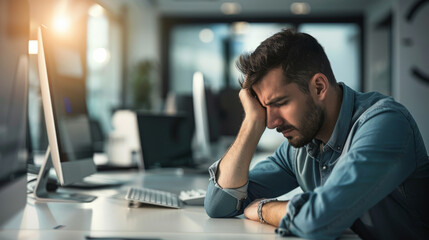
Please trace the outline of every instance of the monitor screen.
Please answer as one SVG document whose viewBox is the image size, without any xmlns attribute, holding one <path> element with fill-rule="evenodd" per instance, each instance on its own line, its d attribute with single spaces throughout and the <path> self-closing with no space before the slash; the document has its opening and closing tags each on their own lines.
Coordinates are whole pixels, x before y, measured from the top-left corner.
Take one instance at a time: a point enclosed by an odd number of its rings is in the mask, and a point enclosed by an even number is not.
<svg viewBox="0 0 429 240">
<path fill-rule="evenodd" d="M 26 141 L 27 105 L 27 88 L 28 64 L 27 47 L 29 36 L 29 11 L 27 1 L 15 0 L 0 0 L 0 112 L 0 201 L 1 205 L 0 210 L 0 224 L 6 221 L 17 212 L 22 209 L 26 202 L 26 162 L 27 158 Z"/>
<path fill-rule="evenodd" d="M 63 39 L 57 37 L 53 34 L 49 34 L 46 28 L 42 33 L 43 35 L 44 49 L 52 106 L 58 144 L 58 148 L 61 162 L 66 162 L 75 161 L 81 159 L 92 158 L 93 153 L 89 121 L 86 104 L 86 88 L 81 57 L 79 52 L 66 44 Z"/>
<path fill-rule="evenodd" d="M 192 123 L 188 117 L 184 114 L 180 114 L 173 115 L 153 113 L 141 111 L 136 113 L 141 147 L 143 159 L 143 163 L 145 169 L 161 168 L 168 167 L 181 167 L 193 165 L 193 156 L 191 142 L 192 142 L 193 132 Z"/>
<path fill-rule="evenodd" d="M 196 154 L 201 155 L 197 157 L 206 157 L 211 156 L 209 123 L 208 116 L 205 89 L 203 74 L 200 72 L 195 72 L 193 76 L 193 95 L 195 126 L 195 134 L 196 140 L 198 147 Z"/>
<path fill-rule="evenodd" d="M 86 92 L 85 81 L 82 75 L 82 67 L 78 52 L 65 48 L 59 45 L 49 46 L 53 49 L 48 49 L 45 44 L 45 54 L 52 50 L 52 56 L 46 56 L 47 66 L 56 67 L 53 69 L 49 69 L 48 76 L 51 92 L 50 90 L 54 117 L 54 123 L 57 130 L 57 134 L 58 148 L 61 162 L 65 162 L 76 161 L 82 159 L 92 158 L 93 154 L 92 144 L 90 130 L 89 120 L 86 107 Z"/>
<path fill-rule="evenodd" d="M 45 27 L 39 28 L 39 54 L 38 58 L 43 107 L 44 108 L 46 125 L 52 162 L 61 185 L 65 185 L 80 181 L 85 177 L 95 172 L 96 170 L 93 160 L 93 149 L 91 137 L 90 126 L 86 103 L 86 93 L 85 76 L 83 63 L 83 56 L 73 44 L 70 44 L 70 39 L 65 39 L 58 36 L 51 32 Z"/>
</svg>

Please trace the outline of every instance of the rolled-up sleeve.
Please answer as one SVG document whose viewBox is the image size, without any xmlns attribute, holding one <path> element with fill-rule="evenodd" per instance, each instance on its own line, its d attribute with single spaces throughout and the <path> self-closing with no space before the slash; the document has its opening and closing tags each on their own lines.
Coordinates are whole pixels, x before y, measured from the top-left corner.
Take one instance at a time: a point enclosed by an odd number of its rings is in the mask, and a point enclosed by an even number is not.
<svg viewBox="0 0 429 240">
<path fill-rule="evenodd" d="M 208 171 L 210 175 L 209 183 L 204 203 L 204 206 L 207 214 L 211 217 L 230 217 L 235 216 L 241 214 L 241 207 L 243 200 L 247 198 L 247 193 L 248 183 L 241 187 L 240 188 L 230 189 L 223 188 L 217 183 L 216 174 L 220 161 L 220 159 L 210 166 Z"/>
<path fill-rule="evenodd" d="M 351 143 L 348 152 L 341 157 L 334 166 L 331 174 L 324 185 L 316 188 L 312 192 L 307 192 L 294 196 L 288 204 L 287 213 L 283 218 L 278 229 L 278 233 L 285 235 L 293 234 L 303 238 L 318 239 L 333 239 L 339 237 L 345 229 L 349 228 L 357 218 L 361 217 L 363 213 L 372 207 L 388 195 L 412 173 L 416 166 L 413 154 L 414 145 L 412 138 L 413 133 L 407 118 L 402 112 L 380 108 L 360 119 L 353 127 L 351 131 Z"/>
<path fill-rule="evenodd" d="M 230 217 L 242 214 L 244 209 L 249 203 L 258 198 L 270 198 L 279 196 L 299 186 L 294 175 L 291 165 L 292 148 L 286 142 L 280 146 L 272 156 L 267 157 L 267 159 L 260 162 L 249 172 L 249 180 L 244 186 L 233 189 L 229 189 L 223 188 L 217 183 L 216 174 L 220 161 L 215 162 L 209 169 L 210 177 L 209 185 L 207 191 L 204 206 L 207 213 L 211 217 Z"/>
</svg>

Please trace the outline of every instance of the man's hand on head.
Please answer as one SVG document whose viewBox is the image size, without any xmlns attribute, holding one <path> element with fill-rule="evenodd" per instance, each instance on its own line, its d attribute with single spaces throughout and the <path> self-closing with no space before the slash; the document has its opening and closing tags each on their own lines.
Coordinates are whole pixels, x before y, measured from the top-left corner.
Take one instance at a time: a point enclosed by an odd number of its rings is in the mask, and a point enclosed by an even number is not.
<svg viewBox="0 0 429 240">
<path fill-rule="evenodd" d="M 266 125 L 266 112 L 265 108 L 263 108 L 258 99 L 255 95 L 253 95 L 249 89 L 241 89 L 239 93 L 240 100 L 243 107 L 244 108 L 245 116 L 248 120 L 254 121 L 262 124 Z"/>
</svg>

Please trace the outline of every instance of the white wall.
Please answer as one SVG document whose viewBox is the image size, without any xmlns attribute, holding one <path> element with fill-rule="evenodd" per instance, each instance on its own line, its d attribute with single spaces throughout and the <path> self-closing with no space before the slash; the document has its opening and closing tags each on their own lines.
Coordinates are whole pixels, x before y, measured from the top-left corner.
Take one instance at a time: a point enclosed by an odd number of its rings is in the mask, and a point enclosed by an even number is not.
<svg viewBox="0 0 429 240">
<path fill-rule="evenodd" d="M 418 125 L 424 140 L 427 149 L 429 149 L 429 84 L 423 82 L 412 76 L 410 68 L 416 66 L 429 76 L 429 33 L 427 29 L 427 24 L 429 21 L 429 3 L 424 4 L 417 12 L 411 24 L 404 19 L 408 11 L 417 0 L 384 0 L 375 3 L 367 9 L 365 16 L 365 27 L 366 31 L 365 44 L 365 91 L 377 91 L 385 93 L 386 81 L 391 81 L 392 87 L 391 95 L 399 102 L 406 106 L 414 117 Z M 393 33 L 392 38 L 393 50 L 392 55 L 393 59 L 391 67 L 393 71 L 391 79 L 387 79 L 381 75 L 390 61 L 388 53 L 388 33 L 375 29 L 376 24 L 388 15 L 390 10 L 393 15 L 392 28 Z M 411 39 L 412 45 L 406 45 L 404 39 Z"/>
<path fill-rule="evenodd" d="M 127 60 L 130 65 L 132 65 L 143 59 L 154 59 L 159 60 L 159 34 L 158 27 L 159 29 L 158 12 L 157 8 L 150 0 L 98 0 L 102 5 L 115 15 L 119 17 L 123 14 L 124 10 L 127 12 L 126 23 L 129 30 L 128 43 L 127 43 L 129 51 Z"/>
<path fill-rule="evenodd" d="M 134 66 L 139 62 L 143 60 L 151 60 L 158 64 L 160 63 L 160 48 L 159 25 L 159 20 L 157 8 L 152 2 L 145 0 L 129 0 L 125 1 L 127 4 L 128 19 L 127 17 L 128 33 L 129 33 L 127 46 L 128 48 L 128 58 L 127 63 L 128 67 L 128 72 L 131 73 Z M 153 109 L 160 109 L 162 105 L 161 96 L 161 82 L 160 73 L 158 73 L 156 82 L 154 89 L 151 93 L 152 94 L 151 99 L 152 99 Z"/>
<path fill-rule="evenodd" d="M 116 15 L 121 16 L 125 11 L 126 15 L 126 28 L 128 29 L 128 33 L 126 47 L 127 49 L 126 68 L 128 79 L 131 76 L 133 68 L 138 62 L 145 60 L 150 60 L 155 61 L 158 65 L 160 62 L 160 45 L 159 22 L 159 12 L 153 1 L 145 0 L 100 0 L 100 3 Z M 157 81 L 153 92 L 152 99 L 154 109 L 159 109 L 162 102 L 160 101 L 161 91 L 160 73 L 158 74 Z M 125 97 L 128 103 L 132 100 L 132 92 L 128 91 L 130 93 Z"/>
<path fill-rule="evenodd" d="M 393 97 L 406 106 L 413 115 L 418 124 L 428 150 L 429 144 L 429 82 L 423 82 L 412 75 L 411 68 L 416 67 L 429 77 L 429 34 L 428 30 L 429 16 L 429 3 L 422 5 L 421 9 L 417 10 L 415 17 L 410 21 L 406 21 L 406 16 L 413 4 L 418 1 L 402 0 L 397 0 L 394 6 L 394 51 L 395 55 L 394 59 L 393 90 L 394 88 Z M 406 44 L 406 39 L 410 40 L 412 44 Z"/>
</svg>

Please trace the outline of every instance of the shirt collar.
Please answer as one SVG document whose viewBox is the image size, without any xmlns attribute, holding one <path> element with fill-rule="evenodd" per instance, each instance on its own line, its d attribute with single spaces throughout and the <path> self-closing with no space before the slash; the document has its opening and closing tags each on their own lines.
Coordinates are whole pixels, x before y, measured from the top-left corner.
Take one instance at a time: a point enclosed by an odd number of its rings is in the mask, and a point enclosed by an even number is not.
<svg viewBox="0 0 429 240">
<path fill-rule="evenodd" d="M 330 148 L 335 151 L 341 153 L 343 149 L 349 130 L 352 118 L 352 115 L 354 107 L 354 100 L 355 96 L 354 91 L 347 86 L 342 82 L 338 84 L 343 90 L 343 95 L 341 107 L 339 115 L 332 134 L 329 140 L 322 150 L 326 151 Z M 313 139 L 310 143 L 305 146 L 308 154 L 313 157 L 315 157 L 319 151 L 320 141 Z"/>
<path fill-rule="evenodd" d="M 330 147 L 333 151 L 342 152 L 345 142 L 349 132 L 350 124 L 351 126 L 352 115 L 354 107 L 354 101 L 355 95 L 353 90 L 341 82 L 342 83 L 338 83 L 343 90 L 343 95 L 341 107 L 339 115 L 332 134 L 327 144 L 324 146 L 326 151 L 326 147 Z"/>
</svg>

